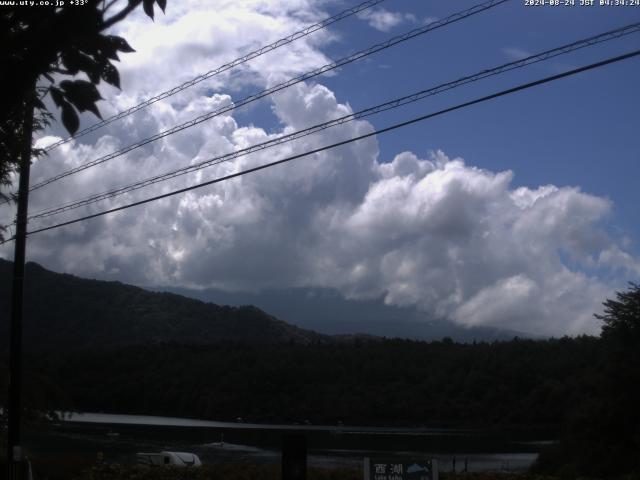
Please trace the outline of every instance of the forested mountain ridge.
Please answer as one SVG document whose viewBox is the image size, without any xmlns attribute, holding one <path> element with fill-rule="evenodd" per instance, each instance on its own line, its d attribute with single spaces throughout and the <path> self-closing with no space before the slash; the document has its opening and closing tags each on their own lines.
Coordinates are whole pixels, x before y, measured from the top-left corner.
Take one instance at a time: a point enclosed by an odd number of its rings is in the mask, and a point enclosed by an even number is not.
<svg viewBox="0 0 640 480">
<path fill-rule="evenodd" d="M 640 472 L 640 347 L 640 286 L 631 283 L 629 289 L 604 303 L 602 336 L 573 338 L 456 343 L 449 339 L 427 342 L 356 337 L 347 342 L 288 325 L 254 307 L 222 307 L 166 293 L 154 293 L 120 283 L 89 280 L 50 272 L 35 264 L 27 264 L 25 346 L 31 350 L 25 357 L 24 399 L 30 411 L 40 412 L 72 409 L 230 420 L 239 416 L 254 422 L 298 422 L 388 425 L 423 425 L 546 428 L 558 435 L 560 442 L 549 445 L 540 457 L 536 469 L 573 478 L 588 475 L 600 478 Z M 0 260 L 0 333 L 6 338 L 11 263 Z M 4 405 L 8 375 L 6 351 L 0 354 L 0 405 Z"/>
<path fill-rule="evenodd" d="M 303 344 L 330 341 L 330 337 L 290 325 L 253 306 L 233 307 L 216 305 L 170 293 L 159 293 L 120 283 L 85 279 L 71 275 L 52 272 L 35 263 L 26 264 L 24 341 L 25 349 L 35 351 L 80 348 L 94 348 L 172 342 L 203 344 L 220 341 L 265 342 L 290 342 Z M 12 263 L 0 258 L 0 337 L 8 339 Z"/>
<path fill-rule="evenodd" d="M 208 302 L 233 306 L 253 305 L 293 325 L 328 335 L 338 335 L 359 333 L 381 337 L 431 341 L 449 337 L 459 342 L 511 340 L 515 337 L 524 338 L 536 338 L 536 336 L 522 332 L 483 326 L 465 326 L 420 310 L 413 306 L 397 306 L 386 304 L 383 297 L 368 299 L 348 299 L 338 290 L 327 288 L 272 288 L 254 292 L 229 292 L 213 289 L 197 290 L 175 287 L 158 287 L 150 286 L 149 291 L 167 291 Z"/>
</svg>

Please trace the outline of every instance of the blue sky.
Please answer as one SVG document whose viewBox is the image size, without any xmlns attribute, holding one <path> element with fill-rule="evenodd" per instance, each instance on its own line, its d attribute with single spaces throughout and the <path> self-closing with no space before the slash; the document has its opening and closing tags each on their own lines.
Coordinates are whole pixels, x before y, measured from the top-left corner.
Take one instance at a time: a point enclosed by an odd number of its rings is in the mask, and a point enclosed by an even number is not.
<svg viewBox="0 0 640 480">
<path fill-rule="evenodd" d="M 460 156 L 477 166 L 495 171 L 510 169 L 515 173 L 514 185 L 532 187 L 545 184 L 580 186 L 584 191 L 612 199 L 615 205 L 610 226 L 612 234 L 629 236 L 632 240 L 631 249 L 640 254 L 640 219 L 636 178 L 640 178 L 640 121 L 638 117 L 640 102 L 640 60 L 635 58 L 446 115 L 378 137 L 381 161 L 391 161 L 399 151 L 406 150 L 422 153 L 440 148 L 451 156 Z M 334 91 L 339 101 L 348 101 L 355 111 L 517 59 L 517 54 L 533 54 L 640 21 L 640 7 L 596 6 L 525 7 L 523 1 L 517 0 L 374 55 L 366 60 L 343 67 L 337 75 L 323 77 L 321 82 Z M 636 33 L 439 95 L 398 110 L 369 118 L 377 128 L 530 81 L 628 52 L 640 48 L 640 34 Z M 402 14 L 416 16 L 415 22 L 407 20 L 385 31 L 378 30 L 361 21 L 348 20 L 335 26 L 339 38 L 326 49 L 332 59 L 340 58 L 418 26 L 429 19 L 439 19 L 479 3 L 474 1 L 436 2 L 395 0 L 382 6 Z M 265 101 L 261 112 L 249 111 L 246 121 L 276 121 Z M 331 10 L 337 11 L 348 3 L 342 2 Z"/>
</svg>

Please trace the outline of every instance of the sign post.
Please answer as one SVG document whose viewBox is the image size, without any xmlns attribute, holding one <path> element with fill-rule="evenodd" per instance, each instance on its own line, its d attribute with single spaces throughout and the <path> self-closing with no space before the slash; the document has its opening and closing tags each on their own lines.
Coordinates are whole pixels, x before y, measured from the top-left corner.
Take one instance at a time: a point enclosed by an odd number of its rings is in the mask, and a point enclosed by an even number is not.
<svg viewBox="0 0 640 480">
<path fill-rule="evenodd" d="M 365 456 L 364 463 L 364 480 L 438 480 L 438 470 L 437 459 L 413 461 L 404 459 L 373 459 Z"/>
<path fill-rule="evenodd" d="M 295 433 L 283 434 L 282 457 L 282 480 L 306 480 L 307 466 L 307 440 L 305 434 Z"/>
</svg>

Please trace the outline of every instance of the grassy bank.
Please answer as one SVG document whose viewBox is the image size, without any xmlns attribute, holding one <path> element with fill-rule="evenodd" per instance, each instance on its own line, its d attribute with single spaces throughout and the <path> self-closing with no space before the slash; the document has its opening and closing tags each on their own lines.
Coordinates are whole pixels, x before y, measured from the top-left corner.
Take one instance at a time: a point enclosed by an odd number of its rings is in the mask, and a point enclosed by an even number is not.
<svg viewBox="0 0 640 480">
<path fill-rule="evenodd" d="M 35 479 L 58 480 L 281 480 L 281 471 L 279 465 L 235 464 L 226 464 L 208 465 L 198 468 L 152 467 L 110 464 L 88 466 L 84 461 L 73 464 L 67 461 L 63 464 L 46 462 L 35 466 Z M 439 480 L 565 480 L 576 478 L 583 480 L 594 480 L 599 477 L 582 477 L 568 476 L 558 477 L 528 473 L 488 472 L 462 473 L 440 472 Z M 363 474 L 361 469 L 339 468 L 326 469 L 320 468 L 307 468 L 307 480 L 362 480 Z M 640 480 L 640 476 L 610 477 L 616 480 Z M 5 465 L 0 462 L 0 470 L 3 474 Z"/>
<path fill-rule="evenodd" d="M 112 464 L 86 466 L 85 462 L 67 462 L 63 464 L 55 462 L 41 462 L 34 466 L 34 480 L 197 480 L 281 480 L 281 468 L 277 465 L 237 464 L 226 464 L 208 465 L 198 468 L 152 467 Z M 440 480 L 565 480 L 556 477 L 519 473 L 486 472 L 482 473 L 452 473 L 444 472 L 440 474 Z M 362 480 L 363 474 L 361 469 L 339 468 L 307 468 L 307 480 Z M 6 465 L 0 461 L 0 479 L 5 471 Z M 640 480 L 640 477 L 633 478 L 629 477 L 621 480 Z"/>
<path fill-rule="evenodd" d="M 164 468 L 153 468 L 133 466 L 104 466 L 94 467 L 86 471 L 74 480 L 199 480 L 280 480 L 281 476 L 280 468 L 276 466 L 262 465 L 246 465 L 222 464 L 194 469 Z M 559 480 L 553 477 L 516 473 L 470 473 L 462 474 L 443 473 L 439 476 L 443 480 Z M 330 469 L 308 468 L 307 475 L 307 480 L 362 480 L 363 474 L 361 469 Z"/>
<path fill-rule="evenodd" d="M 213 466 L 208 466 L 197 469 L 186 469 L 110 466 L 94 467 L 86 471 L 79 477 L 72 480 L 199 480 L 281 480 L 281 474 L 279 466 L 222 464 Z M 558 477 L 525 473 L 487 472 L 461 473 L 442 472 L 439 477 L 442 480 L 567 480 L 571 478 L 576 478 L 582 480 L 595 480 L 595 477 Z M 362 480 L 363 474 L 361 469 L 328 469 L 310 468 L 307 472 L 307 480 Z M 617 480 L 640 480 L 640 475 L 613 477 Z"/>
</svg>

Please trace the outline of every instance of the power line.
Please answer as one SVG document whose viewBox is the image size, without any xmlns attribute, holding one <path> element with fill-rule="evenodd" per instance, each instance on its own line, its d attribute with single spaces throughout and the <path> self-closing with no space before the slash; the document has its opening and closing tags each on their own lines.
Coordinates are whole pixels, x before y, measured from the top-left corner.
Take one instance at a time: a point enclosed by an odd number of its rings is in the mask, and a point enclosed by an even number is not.
<svg viewBox="0 0 640 480">
<path fill-rule="evenodd" d="M 514 87 L 466 102 L 432 113 L 421 116 L 380 129 L 366 134 L 309 151 L 291 156 L 239 172 L 156 196 L 122 206 L 106 210 L 93 214 L 27 232 L 30 235 L 66 226 L 155 201 L 224 181 L 251 173 L 334 148 L 368 138 L 372 136 L 388 132 L 441 115 L 500 97 L 573 75 L 627 59 L 640 55 L 640 49 L 635 51 L 571 70 Z M 15 239 L 11 238 L 1 243 L 2 244 Z"/>
<path fill-rule="evenodd" d="M 265 54 L 309 35 L 328 26 L 374 6 L 386 0 L 369 0 L 342 11 L 335 15 L 305 28 L 258 49 L 196 77 L 182 84 L 161 93 L 82 130 L 45 148 L 45 151 L 51 151 L 59 146 L 97 130 L 115 121 L 130 115 L 156 102 L 174 95 L 201 82 Z"/>
<path fill-rule="evenodd" d="M 204 161 L 157 175 L 119 188 L 97 194 L 38 212 L 30 216 L 30 220 L 48 217 L 95 203 L 137 190 L 153 184 L 193 172 L 243 156 L 304 137 L 338 125 L 403 106 L 440 93 L 486 78 L 543 61 L 587 47 L 635 33 L 640 32 L 640 22 L 638 22 L 583 39 L 492 68 L 483 70 L 477 73 L 399 98 L 295 132 L 230 153 L 208 159 Z"/>
<path fill-rule="evenodd" d="M 388 48 L 439 28 L 456 22 L 509 1 L 510 0 L 490 0 L 459 12 L 455 13 L 444 19 L 432 22 L 424 26 L 410 31 L 336 61 L 313 70 L 255 94 L 250 95 L 239 101 L 205 114 L 179 125 L 137 142 L 117 151 L 44 180 L 31 186 L 30 191 L 36 190 L 61 179 L 113 159 L 150 143 L 201 123 L 215 117 L 265 97 L 299 83 Z"/>
</svg>

